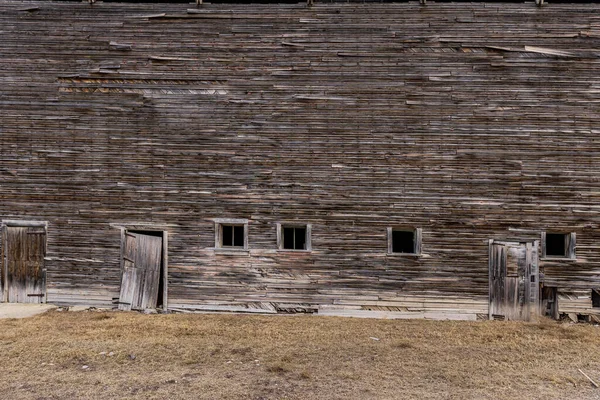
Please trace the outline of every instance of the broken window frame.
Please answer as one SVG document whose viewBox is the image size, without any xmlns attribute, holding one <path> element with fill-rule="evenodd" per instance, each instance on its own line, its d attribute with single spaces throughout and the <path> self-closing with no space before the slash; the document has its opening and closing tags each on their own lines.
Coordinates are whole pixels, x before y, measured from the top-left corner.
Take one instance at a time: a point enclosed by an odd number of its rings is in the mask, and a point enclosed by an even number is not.
<svg viewBox="0 0 600 400">
<path fill-rule="evenodd" d="M 284 223 L 277 223 L 277 247 L 279 251 L 300 252 L 308 252 L 312 251 L 312 224 Z M 305 249 L 292 249 L 284 248 L 284 228 L 301 228 L 305 229 Z"/>
<path fill-rule="evenodd" d="M 220 218 L 214 219 L 215 227 L 215 249 L 219 250 L 232 251 L 248 251 L 248 219 L 243 219 Z M 229 246 L 223 246 L 223 226 L 243 226 L 243 246 L 237 246 L 233 245 Z"/>
<path fill-rule="evenodd" d="M 545 231 L 541 233 L 541 259 L 551 259 L 572 260 L 576 260 L 576 233 L 574 232 Z M 555 234 L 564 235 L 565 241 L 565 248 L 564 255 L 547 255 L 547 234 Z"/>
<path fill-rule="evenodd" d="M 422 253 L 422 228 L 409 227 L 401 226 L 395 226 L 393 227 L 387 227 L 387 254 L 395 256 L 420 256 Z M 403 252 L 393 252 L 393 231 L 409 232 L 413 232 L 413 253 Z"/>
</svg>

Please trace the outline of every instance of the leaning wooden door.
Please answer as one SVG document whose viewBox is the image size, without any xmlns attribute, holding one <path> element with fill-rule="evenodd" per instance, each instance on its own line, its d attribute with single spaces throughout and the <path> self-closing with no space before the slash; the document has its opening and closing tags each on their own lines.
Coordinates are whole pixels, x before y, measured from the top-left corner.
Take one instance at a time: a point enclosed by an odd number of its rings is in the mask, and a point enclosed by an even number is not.
<svg viewBox="0 0 600 400">
<path fill-rule="evenodd" d="M 125 236 L 122 251 L 122 266 L 123 264 L 119 305 L 119 310 L 142 310 L 157 307 L 161 270 L 163 241 L 161 237 L 141 233 L 125 232 Z"/>
<path fill-rule="evenodd" d="M 44 259 L 46 251 L 46 230 L 41 227 L 11 227 L 5 227 L 5 246 L 4 277 L 5 301 L 16 303 L 46 303 L 45 295 L 46 289 L 46 271 L 44 265 Z"/>
<path fill-rule="evenodd" d="M 534 319 L 539 313 L 539 283 L 538 260 L 538 241 L 526 242 L 509 242 L 490 240 L 489 247 L 489 319 L 523 320 L 528 321 Z"/>
</svg>

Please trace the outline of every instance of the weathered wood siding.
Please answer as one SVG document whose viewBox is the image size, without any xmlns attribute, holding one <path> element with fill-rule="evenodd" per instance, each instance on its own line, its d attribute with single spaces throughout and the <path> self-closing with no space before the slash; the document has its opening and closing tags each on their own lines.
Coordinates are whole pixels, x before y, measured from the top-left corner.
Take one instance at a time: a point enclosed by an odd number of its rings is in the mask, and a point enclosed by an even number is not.
<svg viewBox="0 0 600 400">
<path fill-rule="evenodd" d="M 559 287 L 562 307 L 591 307 L 588 289 L 600 286 L 600 151 L 598 103 L 600 99 L 600 4 L 550 4 L 540 9 L 533 4 L 482 3 L 430 4 L 422 8 L 416 3 L 284 5 L 208 5 L 188 14 L 189 4 L 60 3 L 0 0 L 0 218 L 48 221 L 47 302 L 110 305 L 119 295 L 120 226 L 150 224 L 169 231 L 169 305 L 173 307 L 247 307 L 271 310 L 300 306 L 388 311 L 446 311 L 450 313 L 488 313 L 488 239 L 539 240 L 542 230 L 577 232 L 576 260 L 539 263 L 547 285 Z M 249 220 L 249 252 L 236 254 L 214 252 L 214 218 L 245 218 Z M 422 257 L 387 256 L 386 228 L 396 225 L 422 227 Z M 276 222 L 312 223 L 312 252 L 277 252 Z"/>
</svg>

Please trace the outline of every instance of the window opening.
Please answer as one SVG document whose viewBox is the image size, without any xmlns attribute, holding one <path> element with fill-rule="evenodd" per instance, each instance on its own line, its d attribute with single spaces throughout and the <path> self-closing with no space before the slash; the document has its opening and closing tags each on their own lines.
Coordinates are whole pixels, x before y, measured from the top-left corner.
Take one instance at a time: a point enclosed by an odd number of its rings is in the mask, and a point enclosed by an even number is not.
<svg viewBox="0 0 600 400">
<path fill-rule="evenodd" d="M 557 233 L 541 232 L 541 250 L 542 258 L 548 257 L 552 257 L 572 259 L 576 259 L 576 232 L 564 233 Z"/>
<path fill-rule="evenodd" d="M 306 250 L 306 227 L 283 227 L 283 249 L 298 250 Z"/>
<path fill-rule="evenodd" d="M 415 238 L 414 231 L 396 230 L 392 230 L 392 253 L 415 253 Z"/>
<path fill-rule="evenodd" d="M 596 308 L 600 308 L 600 294 L 598 289 L 592 289 L 592 307 Z"/>
<path fill-rule="evenodd" d="M 566 249 L 566 234 L 548 233 L 546 235 L 546 256 L 554 256 L 563 257 L 567 256 Z"/>
<path fill-rule="evenodd" d="M 244 225 L 231 225 L 221 224 L 221 247 L 244 247 Z"/>
</svg>

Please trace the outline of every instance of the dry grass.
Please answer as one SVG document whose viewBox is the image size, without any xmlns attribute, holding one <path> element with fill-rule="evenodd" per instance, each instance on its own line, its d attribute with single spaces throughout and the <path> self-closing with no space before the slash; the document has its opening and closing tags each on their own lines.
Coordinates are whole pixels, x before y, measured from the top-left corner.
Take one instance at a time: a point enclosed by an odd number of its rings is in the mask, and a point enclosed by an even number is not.
<svg viewBox="0 0 600 400">
<path fill-rule="evenodd" d="M 496 322 L 453 322 L 373 320 L 302 316 L 295 317 L 232 315 L 146 315 L 114 312 L 52 312 L 30 319 L 0 321 L 0 373 L 3 399 L 381 399 L 581 399 L 600 398 L 600 389 L 594 389 L 576 368 L 581 368 L 600 382 L 600 328 L 589 325 L 567 325 L 546 321 L 539 324 Z"/>
</svg>

